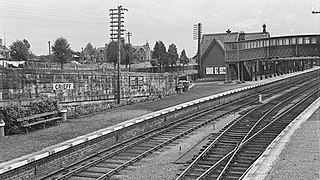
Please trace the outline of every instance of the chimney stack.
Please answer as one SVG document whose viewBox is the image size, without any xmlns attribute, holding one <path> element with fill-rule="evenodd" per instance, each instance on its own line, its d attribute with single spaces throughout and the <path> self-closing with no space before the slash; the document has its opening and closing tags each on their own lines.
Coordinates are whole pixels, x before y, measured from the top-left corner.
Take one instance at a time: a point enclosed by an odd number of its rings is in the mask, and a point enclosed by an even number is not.
<svg viewBox="0 0 320 180">
<path fill-rule="evenodd" d="M 263 33 L 264 33 L 268 32 L 266 30 L 266 25 L 264 24 L 262 25 L 263 29 Z"/>
<path fill-rule="evenodd" d="M 231 33 L 230 29 L 227 29 L 226 33 L 227 31 L 227 33 Z"/>
<path fill-rule="evenodd" d="M 239 41 L 244 41 L 245 39 L 245 32 L 244 31 L 240 31 L 239 36 L 238 42 Z"/>
</svg>

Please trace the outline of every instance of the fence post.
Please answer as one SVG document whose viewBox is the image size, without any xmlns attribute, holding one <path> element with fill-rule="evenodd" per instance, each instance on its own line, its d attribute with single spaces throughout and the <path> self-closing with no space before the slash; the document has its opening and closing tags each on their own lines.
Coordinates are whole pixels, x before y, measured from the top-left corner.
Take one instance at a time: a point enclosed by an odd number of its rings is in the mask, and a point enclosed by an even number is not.
<svg viewBox="0 0 320 180">
<path fill-rule="evenodd" d="M 60 113 L 62 118 L 62 122 L 68 121 L 67 120 L 67 109 L 62 109 L 64 110 L 60 110 Z"/>
<path fill-rule="evenodd" d="M 5 136 L 5 130 L 4 132 L 5 123 L 1 118 L 0 121 L 0 138 Z"/>
</svg>

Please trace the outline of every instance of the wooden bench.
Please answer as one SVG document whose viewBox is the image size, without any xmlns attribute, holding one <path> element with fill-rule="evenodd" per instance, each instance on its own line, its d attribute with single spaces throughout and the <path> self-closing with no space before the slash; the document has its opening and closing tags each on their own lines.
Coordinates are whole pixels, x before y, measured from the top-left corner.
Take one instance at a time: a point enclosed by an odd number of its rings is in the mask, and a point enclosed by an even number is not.
<svg viewBox="0 0 320 180">
<path fill-rule="evenodd" d="M 55 122 L 59 120 L 62 120 L 62 117 L 60 116 L 58 111 L 53 111 L 51 112 L 47 112 L 30 116 L 21 118 L 18 118 L 17 120 L 20 124 L 21 122 L 21 127 L 25 128 L 26 129 L 26 133 L 28 133 L 28 128 L 30 128 L 32 126 L 42 124 L 43 128 L 45 128 L 45 124 L 51 122 Z"/>
</svg>

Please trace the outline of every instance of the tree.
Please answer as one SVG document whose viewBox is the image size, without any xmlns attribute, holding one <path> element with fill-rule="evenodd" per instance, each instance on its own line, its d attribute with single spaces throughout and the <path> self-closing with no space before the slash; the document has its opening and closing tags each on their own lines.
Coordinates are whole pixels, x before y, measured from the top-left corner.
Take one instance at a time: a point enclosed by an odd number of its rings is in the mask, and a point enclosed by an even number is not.
<svg viewBox="0 0 320 180">
<path fill-rule="evenodd" d="M 161 41 L 157 41 L 154 47 L 154 51 L 152 55 L 152 59 L 153 58 L 158 60 L 158 63 L 160 67 L 160 72 L 162 72 L 161 70 L 164 65 L 167 64 L 167 55 L 166 48 L 163 42 Z"/>
<path fill-rule="evenodd" d="M 152 67 L 153 67 L 152 69 L 152 73 L 154 73 L 154 67 L 157 66 L 158 65 L 158 61 L 156 59 L 152 59 L 150 62 Z"/>
<path fill-rule="evenodd" d="M 61 69 L 63 69 L 63 65 L 71 58 L 72 51 L 70 45 L 65 38 L 61 37 L 54 42 L 54 43 L 52 47 L 53 56 L 56 61 L 60 63 L 61 67 Z"/>
<path fill-rule="evenodd" d="M 88 59 L 93 60 L 94 57 L 96 53 L 96 49 L 94 48 L 90 42 L 86 45 L 86 46 L 84 50 L 88 52 L 89 57 L 87 57 Z"/>
<path fill-rule="evenodd" d="M 111 63 L 112 61 L 114 65 L 114 68 L 116 68 L 116 66 L 118 59 L 118 42 L 114 41 L 111 41 L 108 45 L 106 52 L 107 57 L 108 61 L 109 59 Z"/>
<path fill-rule="evenodd" d="M 132 57 L 130 57 L 131 55 L 132 49 L 131 44 L 125 44 L 123 45 L 122 56 L 122 63 L 126 65 L 126 69 L 130 63 L 131 64 L 130 60 L 131 60 Z"/>
<path fill-rule="evenodd" d="M 118 61 L 118 42 L 114 41 L 111 41 L 108 45 L 106 51 L 106 55 L 108 60 L 110 60 L 110 62 L 113 62 L 114 66 L 115 69 Z M 129 49 L 132 47 L 128 44 L 121 44 L 121 62 L 119 63 L 124 64 L 125 64 L 127 68 L 127 66 L 129 63 Z"/>
<path fill-rule="evenodd" d="M 19 40 L 18 40 L 12 43 L 9 48 L 10 48 L 10 54 L 12 59 L 16 61 L 24 61 L 28 60 L 29 56 L 30 55 L 29 50 L 31 46 L 30 45 L 26 39 L 21 40 L 23 41 Z"/>
<path fill-rule="evenodd" d="M 179 56 L 177 50 L 176 45 L 172 43 L 173 44 L 169 45 L 168 52 L 168 59 L 170 66 L 171 64 L 171 70 L 175 64 L 176 65 L 179 58 Z"/>
<path fill-rule="evenodd" d="M 183 65 L 183 73 L 184 71 L 184 65 L 189 63 L 189 59 L 186 55 L 185 49 L 183 49 L 180 55 L 180 63 L 184 64 Z"/>
</svg>

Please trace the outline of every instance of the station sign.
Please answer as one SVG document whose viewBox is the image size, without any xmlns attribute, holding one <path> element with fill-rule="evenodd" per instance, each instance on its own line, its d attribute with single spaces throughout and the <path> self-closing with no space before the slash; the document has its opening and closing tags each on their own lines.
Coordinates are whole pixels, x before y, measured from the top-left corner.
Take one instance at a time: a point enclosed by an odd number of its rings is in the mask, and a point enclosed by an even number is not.
<svg viewBox="0 0 320 180">
<path fill-rule="evenodd" d="M 144 77 L 142 76 L 129 76 L 129 85 L 132 86 L 143 86 L 144 84 Z"/>
<path fill-rule="evenodd" d="M 53 90 L 70 90 L 74 88 L 74 84 L 72 83 L 53 83 Z"/>
</svg>

